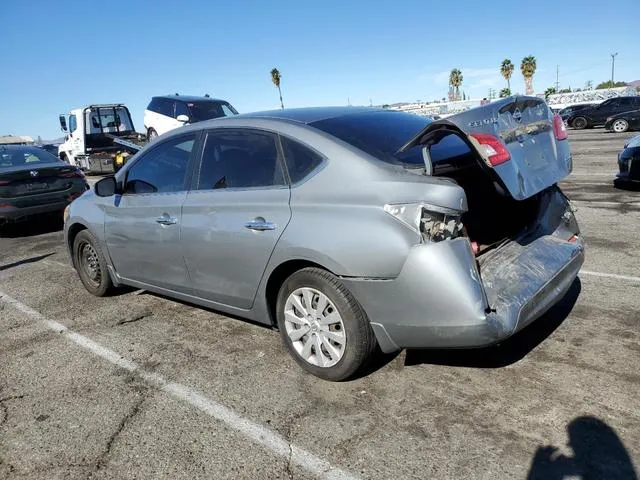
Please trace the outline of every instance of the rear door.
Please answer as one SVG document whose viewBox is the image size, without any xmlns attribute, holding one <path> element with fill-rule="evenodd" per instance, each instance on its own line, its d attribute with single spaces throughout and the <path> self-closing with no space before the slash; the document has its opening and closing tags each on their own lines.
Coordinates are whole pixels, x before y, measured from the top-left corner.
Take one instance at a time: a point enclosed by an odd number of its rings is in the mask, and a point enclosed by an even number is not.
<svg viewBox="0 0 640 480">
<path fill-rule="evenodd" d="M 281 156 L 276 135 L 254 129 L 216 129 L 208 132 L 197 177 L 197 187 L 189 192 L 184 203 L 181 236 L 186 261 L 196 295 L 209 300 L 242 309 L 251 309 L 261 279 L 270 257 L 291 216 L 289 204 L 290 190 L 284 176 Z"/>
<path fill-rule="evenodd" d="M 448 117 L 445 121 L 435 122 L 429 125 L 405 146 L 403 150 L 427 141 L 432 132 L 451 122 L 467 134 L 481 133 L 488 134 L 501 140 L 508 150 L 510 157 L 508 161 L 492 167 L 486 167 L 495 172 L 514 199 L 521 200 L 527 198 L 560 181 L 571 173 L 572 161 L 568 140 L 556 140 L 553 125 L 553 114 L 543 100 L 535 97 L 512 97 Z"/>
</svg>

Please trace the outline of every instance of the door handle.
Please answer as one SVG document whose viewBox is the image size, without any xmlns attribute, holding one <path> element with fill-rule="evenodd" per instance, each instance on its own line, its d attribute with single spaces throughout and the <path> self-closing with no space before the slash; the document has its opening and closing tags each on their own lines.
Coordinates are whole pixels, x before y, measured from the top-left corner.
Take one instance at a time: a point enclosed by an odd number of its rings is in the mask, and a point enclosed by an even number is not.
<svg viewBox="0 0 640 480">
<path fill-rule="evenodd" d="M 260 231 L 275 230 L 276 226 L 273 223 L 265 221 L 263 218 L 259 217 L 260 218 L 255 219 L 244 224 L 244 226 L 248 229 L 256 231 Z"/>
<path fill-rule="evenodd" d="M 169 225 L 173 225 L 177 223 L 177 218 L 173 217 L 171 217 L 167 214 L 166 213 L 161 216 L 156 218 L 156 222 L 162 225 L 168 226 Z"/>
</svg>

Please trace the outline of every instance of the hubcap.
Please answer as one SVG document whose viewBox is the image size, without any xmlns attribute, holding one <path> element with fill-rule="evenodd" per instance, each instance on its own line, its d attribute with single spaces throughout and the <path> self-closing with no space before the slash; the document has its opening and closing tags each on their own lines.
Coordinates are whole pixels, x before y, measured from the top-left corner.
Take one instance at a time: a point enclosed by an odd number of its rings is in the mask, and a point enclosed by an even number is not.
<svg viewBox="0 0 640 480">
<path fill-rule="evenodd" d="M 332 301 L 325 295 L 319 291 L 308 287 L 303 287 L 292 292 L 287 299 L 284 308 L 286 332 L 290 339 L 296 351 L 304 360 L 313 365 L 321 367 L 330 367 L 338 363 L 343 356 L 346 346 L 346 334 L 341 316 Z"/>
<path fill-rule="evenodd" d="M 624 131 L 626 127 L 626 123 L 623 121 L 619 120 L 615 122 L 614 121 L 613 127 L 614 131 L 619 132 L 620 132 Z"/>
<path fill-rule="evenodd" d="M 80 265 L 89 281 L 96 286 L 100 284 L 101 278 L 101 271 L 97 253 L 93 246 L 89 243 L 81 243 L 79 250 L 79 255 Z"/>
</svg>

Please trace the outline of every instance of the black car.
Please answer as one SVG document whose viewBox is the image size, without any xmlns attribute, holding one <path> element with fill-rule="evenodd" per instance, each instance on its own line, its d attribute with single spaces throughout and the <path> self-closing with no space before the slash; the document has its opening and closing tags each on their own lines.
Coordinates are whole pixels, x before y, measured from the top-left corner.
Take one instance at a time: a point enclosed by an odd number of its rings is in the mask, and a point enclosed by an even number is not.
<svg viewBox="0 0 640 480">
<path fill-rule="evenodd" d="M 582 129 L 597 126 L 603 126 L 607 121 L 608 117 L 621 113 L 633 110 L 640 109 L 640 96 L 621 97 L 611 98 L 597 105 L 579 110 L 567 118 L 567 124 L 571 127 L 577 129 Z"/>
<path fill-rule="evenodd" d="M 623 150 L 618 154 L 618 159 L 619 172 L 614 183 L 617 185 L 623 185 L 633 183 L 637 185 L 640 184 L 640 135 L 639 135 L 632 138 L 625 143 Z"/>
<path fill-rule="evenodd" d="M 16 221 L 25 219 L 32 215 L 44 213 L 62 212 L 65 207 L 89 188 L 83 174 L 77 167 L 69 165 L 41 148 L 28 146 L 14 145 L 0 146 L 0 226 Z"/>
<path fill-rule="evenodd" d="M 57 157 L 58 155 L 58 145 L 54 144 L 44 144 L 40 145 L 36 145 L 40 148 L 52 154 Z"/>
<path fill-rule="evenodd" d="M 578 111 L 583 109 L 587 107 L 591 107 L 598 104 L 590 103 L 584 103 L 582 104 L 578 104 L 569 106 L 559 110 L 557 113 L 561 116 L 562 120 L 566 122 L 569 117 Z"/>
<path fill-rule="evenodd" d="M 623 133 L 630 130 L 640 129 L 640 109 L 622 113 L 608 117 L 604 127 L 608 130 L 617 133 Z"/>
</svg>

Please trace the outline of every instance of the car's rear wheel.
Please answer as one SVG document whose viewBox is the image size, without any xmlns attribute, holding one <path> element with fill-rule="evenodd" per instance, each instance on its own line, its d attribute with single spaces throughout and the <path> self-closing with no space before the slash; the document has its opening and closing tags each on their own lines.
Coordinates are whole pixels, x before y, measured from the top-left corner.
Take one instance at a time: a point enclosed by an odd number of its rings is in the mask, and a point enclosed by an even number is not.
<svg viewBox="0 0 640 480">
<path fill-rule="evenodd" d="M 629 125 L 627 121 L 623 119 L 616 119 L 611 126 L 612 130 L 617 133 L 622 133 L 626 132 L 629 128 Z"/>
<path fill-rule="evenodd" d="M 107 269 L 107 264 L 97 239 L 92 233 L 87 230 L 83 230 L 77 234 L 74 240 L 73 247 L 73 263 L 75 268 L 79 275 L 80 279 L 87 290 L 94 295 L 99 296 L 106 296 L 113 288 L 113 284 Z"/>
<path fill-rule="evenodd" d="M 157 132 L 152 128 L 149 128 L 147 132 L 147 137 L 149 141 L 151 141 L 157 138 L 158 136 Z"/>
<path fill-rule="evenodd" d="M 347 379 L 359 371 L 370 360 L 376 345 L 376 340 L 365 312 L 349 291 L 335 275 L 318 268 L 304 268 L 291 275 L 280 288 L 276 306 L 278 326 L 283 340 L 288 350 L 300 366 L 309 372 L 325 380 L 338 381 Z"/>
<path fill-rule="evenodd" d="M 584 129 L 588 126 L 588 122 L 586 118 L 584 117 L 576 117 L 572 122 L 571 126 L 575 129 Z"/>
</svg>

